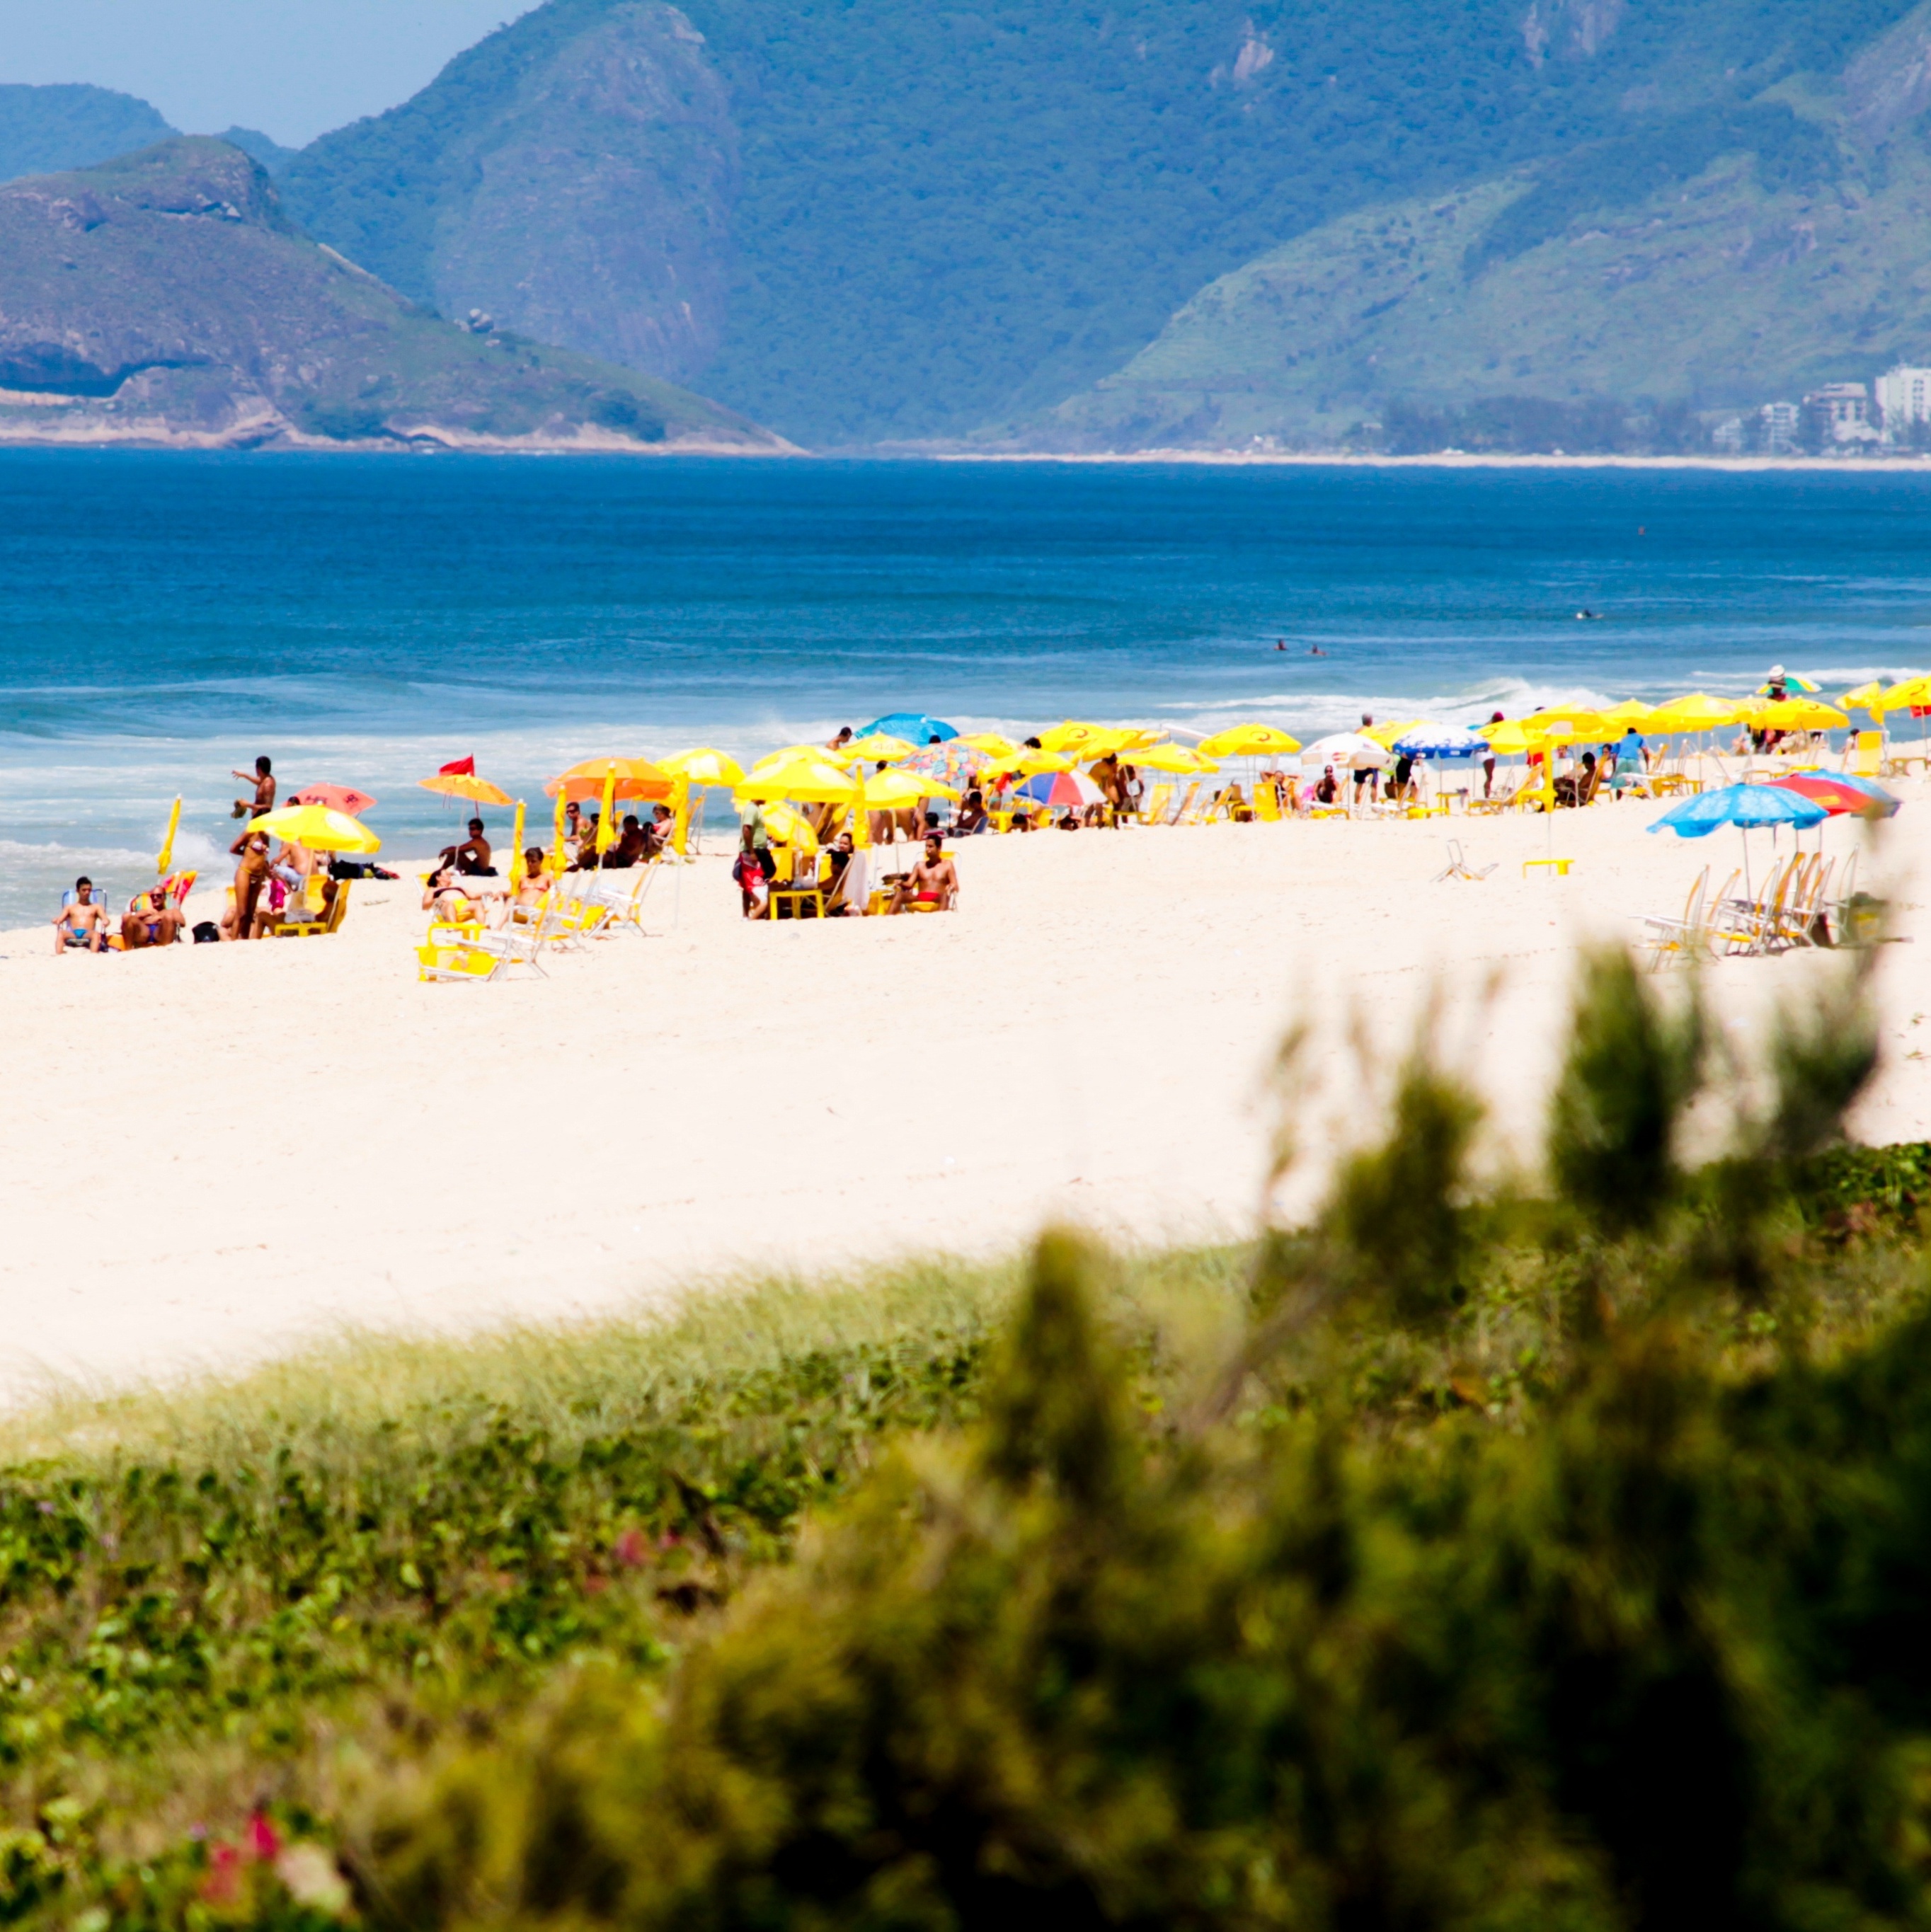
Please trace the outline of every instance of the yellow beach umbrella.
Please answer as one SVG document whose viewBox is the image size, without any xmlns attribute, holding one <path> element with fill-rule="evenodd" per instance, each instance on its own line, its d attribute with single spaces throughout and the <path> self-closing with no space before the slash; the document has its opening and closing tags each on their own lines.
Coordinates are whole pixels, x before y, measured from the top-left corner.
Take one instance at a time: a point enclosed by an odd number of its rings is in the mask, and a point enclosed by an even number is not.
<svg viewBox="0 0 1931 1932">
<path fill-rule="evenodd" d="M 1847 710 L 1852 709 L 1867 709 L 1881 715 L 1881 700 L 1884 688 L 1881 680 L 1873 680 L 1843 694 L 1837 701 L 1839 706 Z"/>
<path fill-rule="evenodd" d="M 182 808 L 182 796 L 177 795 L 172 808 L 162 847 L 157 860 L 157 872 L 164 878 L 170 871 Z"/>
<path fill-rule="evenodd" d="M 560 878 L 566 868 L 569 861 L 566 842 L 566 802 L 560 786 L 556 793 L 554 816 L 554 874 Z"/>
<path fill-rule="evenodd" d="M 1520 721 L 1525 730 L 1548 742 L 1559 745 L 1610 738 L 1620 735 L 1602 712 L 1593 707 L 1548 707 L 1530 715 Z"/>
<path fill-rule="evenodd" d="M 685 775 L 674 775 L 672 803 L 674 816 L 671 841 L 674 849 L 681 857 L 686 852 L 690 819 L 691 779 Z"/>
<path fill-rule="evenodd" d="M 802 802 L 851 804 L 860 789 L 853 776 L 823 757 L 815 754 L 756 768 L 733 792 L 737 800 L 757 802 L 786 800 Z"/>
<path fill-rule="evenodd" d="M 837 766 L 845 761 L 845 754 L 841 751 L 835 752 L 821 746 L 794 744 L 781 747 L 760 757 L 749 769 L 749 775 L 755 775 L 782 764 L 797 760 L 815 760 Z"/>
<path fill-rule="evenodd" d="M 874 772 L 864 780 L 862 789 L 864 805 L 869 809 L 893 810 L 911 808 L 926 798 L 941 797 L 956 801 L 960 796 L 959 791 L 934 778 L 897 770 L 888 770 Z"/>
<path fill-rule="evenodd" d="M 1284 755 L 1298 752 L 1302 748 L 1299 742 L 1284 730 L 1263 723 L 1248 723 L 1228 728 L 1203 739 L 1198 748 L 1202 756 L 1211 759 Z M 1383 742 L 1374 732 L 1368 734 Z"/>
<path fill-rule="evenodd" d="M 958 741 L 996 761 L 1017 754 L 1023 748 L 1008 739 L 996 733 L 967 734 Z"/>
<path fill-rule="evenodd" d="M 519 799 L 516 802 L 511 841 L 512 856 L 508 875 L 512 891 L 521 886 L 528 872 L 524 854 L 525 808 L 524 801 Z"/>
<path fill-rule="evenodd" d="M 1910 709 L 1923 709 L 1931 705 L 1931 676 L 1920 675 L 1904 680 L 1887 688 L 1881 693 L 1881 708 L 1884 711 Z"/>
<path fill-rule="evenodd" d="M 806 854 L 814 854 L 820 848 L 817 836 L 811 824 L 791 806 L 775 800 L 767 805 L 763 814 L 768 834 L 780 843 L 795 847 Z"/>
<path fill-rule="evenodd" d="M 283 839 L 317 850 L 371 854 L 380 849 L 380 839 L 351 816 L 325 806 L 309 805 L 283 807 L 249 820 L 248 830 L 263 831 Z"/>
<path fill-rule="evenodd" d="M 1524 721 L 1512 720 L 1482 728 L 1478 734 L 1486 740 L 1493 750 L 1504 755 L 1517 754 L 1545 748 L 1548 741 L 1530 730 Z"/>
<path fill-rule="evenodd" d="M 1692 693 L 1653 707 L 1641 722 L 1645 729 L 1659 734 L 1674 735 L 1697 733 L 1738 723 L 1744 714 L 1741 706 L 1736 701 L 1716 698 L 1704 693 Z"/>
<path fill-rule="evenodd" d="M 1764 703 L 1751 714 L 1750 722 L 1757 728 L 1778 730 L 1818 730 L 1846 727 L 1850 722 L 1846 712 L 1818 699 L 1799 697 Z"/>
<path fill-rule="evenodd" d="M 1392 750 L 1396 740 L 1422 730 L 1439 730 L 1443 728 L 1434 722 L 1421 717 L 1362 728 L 1362 734 L 1386 749 Z"/>
<path fill-rule="evenodd" d="M 1639 700 L 1631 699 L 1621 701 L 1601 711 L 1599 715 L 1606 723 L 1626 728 L 1631 724 L 1640 724 L 1649 715 L 1652 707 Z"/>
<path fill-rule="evenodd" d="M 875 732 L 859 739 L 855 739 L 836 752 L 827 754 L 840 760 L 848 759 L 893 761 L 912 756 L 919 748 L 906 740 L 889 733 Z"/>
<path fill-rule="evenodd" d="M 1017 772 L 1028 776 L 1074 770 L 1076 760 L 1067 755 L 1026 747 L 1009 756 L 996 760 L 987 769 L 997 772 Z"/>
<path fill-rule="evenodd" d="M 741 783 L 745 776 L 743 768 L 731 757 L 713 748 L 699 747 L 679 752 L 657 761 L 662 770 L 695 785 L 727 788 Z"/>
<path fill-rule="evenodd" d="M 1138 734 L 1131 730 L 1088 722 L 1068 720 L 1040 734 L 1041 745 L 1045 750 L 1084 758 L 1102 756 L 1109 750 L 1115 750 Z"/>
<path fill-rule="evenodd" d="M 599 857 L 608 851 L 614 839 L 614 806 L 616 800 L 617 770 L 615 760 L 610 760 L 605 778 L 601 800 L 601 811 L 595 838 L 596 851 Z"/>
<path fill-rule="evenodd" d="M 509 795 L 497 786 L 471 773 L 439 773 L 434 776 L 417 782 L 420 788 L 442 796 L 464 800 L 472 802 L 500 806 L 511 802 Z"/>
<path fill-rule="evenodd" d="M 1220 765 L 1197 750 L 1175 743 L 1162 743 L 1142 749 L 1136 748 L 1131 754 L 1131 762 L 1138 767 L 1170 774 L 1199 776 L 1218 772 Z"/>
</svg>

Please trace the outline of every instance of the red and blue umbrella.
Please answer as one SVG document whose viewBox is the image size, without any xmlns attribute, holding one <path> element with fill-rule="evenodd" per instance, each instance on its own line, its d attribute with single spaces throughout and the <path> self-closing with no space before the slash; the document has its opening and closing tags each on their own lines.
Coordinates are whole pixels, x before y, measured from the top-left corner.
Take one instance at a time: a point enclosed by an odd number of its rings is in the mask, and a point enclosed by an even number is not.
<svg viewBox="0 0 1931 1932">
<path fill-rule="evenodd" d="M 1854 814 L 1871 818 L 1891 817 L 1899 809 L 1902 801 L 1874 782 L 1846 774 L 1801 772 L 1787 775 L 1773 782 L 1774 786 L 1794 792 L 1821 806 L 1827 814 Z"/>
<path fill-rule="evenodd" d="M 1026 780 L 1015 789 L 1017 796 L 1055 808 L 1082 809 L 1104 802 L 1104 795 L 1092 780 L 1078 772 L 1040 773 Z"/>
</svg>

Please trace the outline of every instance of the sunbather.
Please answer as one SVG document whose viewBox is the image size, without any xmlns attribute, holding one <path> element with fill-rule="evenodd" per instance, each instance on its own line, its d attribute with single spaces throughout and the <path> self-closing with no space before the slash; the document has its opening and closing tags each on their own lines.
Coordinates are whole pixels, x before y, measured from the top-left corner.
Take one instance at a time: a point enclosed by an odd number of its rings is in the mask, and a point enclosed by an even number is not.
<svg viewBox="0 0 1931 1932">
<path fill-rule="evenodd" d="M 967 792 L 955 823 L 954 830 L 956 836 L 969 836 L 982 832 L 987 829 L 988 821 L 983 795 L 979 789 L 974 788 Z"/>
<path fill-rule="evenodd" d="M 912 908 L 923 911 L 956 910 L 959 884 L 952 861 L 944 856 L 941 841 L 935 835 L 926 837 L 923 857 L 897 884 L 890 910 L 894 915 Z"/>
<path fill-rule="evenodd" d="M 468 836 L 461 844 L 443 849 L 438 856 L 442 866 L 467 875 L 494 876 L 491 844 L 485 835 L 485 823 L 479 818 L 471 818 L 467 825 Z"/>
<path fill-rule="evenodd" d="M 869 866 L 866 855 L 857 852 L 851 833 L 840 833 L 826 853 L 828 868 L 823 904 L 827 916 L 863 915 L 866 908 Z"/>
<path fill-rule="evenodd" d="M 422 902 L 422 910 L 432 911 L 437 919 L 446 923 L 464 923 L 481 918 L 481 908 L 461 881 L 461 876 L 452 868 L 446 867 L 433 874 L 426 885 Z"/>
<path fill-rule="evenodd" d="M 164 881 L 151 891 L 137 896 L 120 922 L 123 950 L 131 952 L 154 946 L 171 946 L 177 942 L 185 923 L 185 914 L 170 900 Z"/>
<path fill-rule="evenodd" d="M 545 852 L 541 846 L 527 847 L 524 854 L 525 871 L 515 897 L 514 907 L 519 909 L 533 909 L 541 905 L 551 886 Z"/>
<path fill-rule="evenodd" d="M 626 814 L 622 820 L 618 838 L 609 851 L 603 855 L 602 863 L 604 868 L 618 869 L 632 868 L 645 857 L 646 835 L 640 821 L 634 814 Z"/>
<path fill-rule="evenodd" d="M 269 840 L 265 833 L 244 831 L 230 848 L 230 854 L 238 858 L 232 902 L 219 923 L 224 940 L 241 940 L 252 938 L 256 909 L 269 874 Z"/>
<path fill-rule="evenodd" d="M 55 916 L 56 956 L 72 947 L 99 952 L 106 950 L 102 907 L 94 898 L 92 883 L 85 874 L 76 880 L 72 899 Z"/>
<path fill-rule="evenodd" d="M 674 814 L 668 807 L 660 804 L 653 807 L 652 822 L 645 826 L 645 857 L 647 861 L 654 859 L 665 850 L 673 836 L 675 824 Z"/>
</svg>

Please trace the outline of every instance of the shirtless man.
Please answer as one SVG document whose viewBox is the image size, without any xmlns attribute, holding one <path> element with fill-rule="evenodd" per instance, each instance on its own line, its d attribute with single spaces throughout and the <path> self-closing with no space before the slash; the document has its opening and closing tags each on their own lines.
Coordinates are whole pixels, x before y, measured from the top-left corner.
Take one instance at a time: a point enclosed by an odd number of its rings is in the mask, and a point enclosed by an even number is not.
<svg viewBox="0 0 1931 1932">
<path fill-rule="evenodd" d="M 468 838 L 460 844 L 444 849 L 438 856 L 443 865 L 467 875 L 494 875 L 491 846 L 485 836 L 484 820 L 473 818 L 467 824 Z"/>
<path fill-rule="evenodd" d="M 72 947 L 100 952 L 106 950 L 101 905 L 92 898 L 92 881 L 84 875 L 76 880 L 74 902 L 65 907 L 55 919 L 56 956 Z"/>
<path fill-rule="evenodd" d="M 230 854 L 239 860 L 235 876 L 233 902 L 219 923 L 224 940 L 245 940 L 252 937 L 256 908 L 268 876 L 269 841 L 266 834 L 244 831 L 230 847 Z"/>
<path fill-rule="evenodd" d="M 273 808 L 277 794 L 277 782 L 272 776 L 271 759 L 265 755 L 257 758 L 252 781 L 255 788 L 253 800 L 234 800 L 232 816 L 236 818 L 250 818 L 263 814 Z M 240 770 L 232 770 L 230 775 L 246 782 L 250 781 L 252 775 Z"/>
<path fill-rule="evenodd" d="M 124 950 L 131 952 L 150 946 L 170 946 L 177 943 L 185 922 L 185 914 L 178 907 L 170 904 L 159 887 L 137 896 L 120 922 Z"/>
<path fill-rule="evenodd" d="M 914 864 L 909 874 L 898 884 L 889 912 L 896 915 L 913 908 L 926 911 L 956 910 L 959 884 L 952 862 L 942 856 L 941 841 L 935 835 L 926 838 L 923 858 Z"/>
</svg>

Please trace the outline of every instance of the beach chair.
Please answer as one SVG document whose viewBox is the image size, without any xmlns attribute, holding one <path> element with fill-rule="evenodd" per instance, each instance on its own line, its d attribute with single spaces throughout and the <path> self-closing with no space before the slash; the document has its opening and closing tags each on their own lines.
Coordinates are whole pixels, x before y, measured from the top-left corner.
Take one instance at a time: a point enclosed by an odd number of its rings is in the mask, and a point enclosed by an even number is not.
<svg viewBox="0 0 1931 1932">
<path fill-rule="evenodd" d="M 1192 814 L 1202 787 L 1198 780 L 1191 782 L 1177 806 L 1173 811 L 1165 822 L 1173 826 L 1193 823 Z"/>
<path fill-rule="evenodd" d="M 1265 780 L 1257 783 L 1254 793 L 1253 806 L 1254 814 L 1261 823 L 1279 823 L 1282 815 L 1278 790 L 1274 781 Z"/>
<path fill-rule="evenodd" d="M 1153 788 L 1138 817 L 1138 822 L 1143 825 L 1156 825 L 1165 822 L 1165 814 L 1174 794 L 1174 786 L 1161 783 Z"/>
<path fill-rule="evenodd" d="M 628 872 L 584 875 L 596 882 L 586 887 L 582 896 L 586 901 L 607 908 L 609 930 L 629 929 L 645 937 L 641 911 L 659 862 L 653 860 L 629 868 Z M 622 885 L 604 883 L 605 879 L 623 880 Z"/>
<path fill-rule="evenodd" d="M 1884 734 L 1881 731 L 1859 731 L 1855 733 L 1845 749 L 1843 770 L 1849 775 L 1873 778 L 1881 776 L 1884 763 Z"/>
<path fill-rule="evenodd" d="M 480 928 L 432 921 L 422 943 L 417 948 L 419 982 L 464 983 L 486 982 L 507 969 L 508 962 L 501 953 L 486 950 L 474 942 Z"/>
<path fill-rule="evenodd" d="M 1650 954 L 1652 970 L 1659 970 L 1665 963 L 1683 963 L 1707 950 L 1707 938 L 1704 912 L 1710 871 L 1707 865 L 1698 874 L 1691 887 L 1681 917 L 1647 915 L 1642 922 L 1647 930 L 1638 947 Z"/>
<path fill-rule="evenodd" d="M 268 926 L 266 936 L 272 938 L 325 936 L 338 932 L 345 917 L 353 881 L 347 880 L 332 880 L 317 873 L 309 876 L 303 883 L 303 907 L 312 916 L 297 920 L 285 915 Z"/>
</svg>

